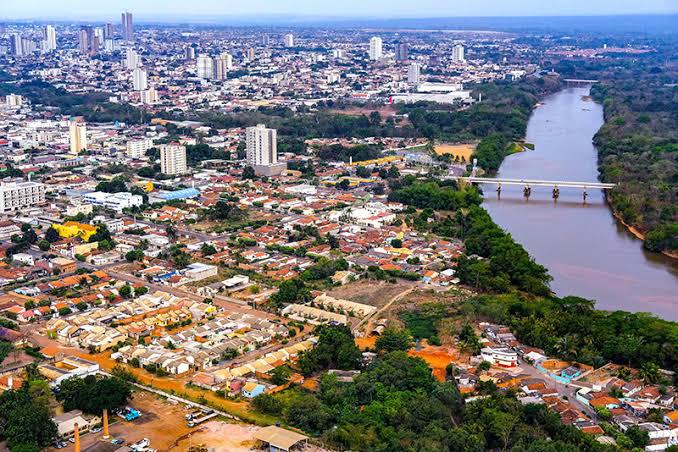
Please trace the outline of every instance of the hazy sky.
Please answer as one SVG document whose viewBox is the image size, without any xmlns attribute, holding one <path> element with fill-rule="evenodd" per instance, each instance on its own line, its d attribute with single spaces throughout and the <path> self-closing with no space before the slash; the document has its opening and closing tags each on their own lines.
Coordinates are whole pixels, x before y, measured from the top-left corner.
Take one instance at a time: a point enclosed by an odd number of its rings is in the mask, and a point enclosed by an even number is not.
<svg viewBox="0 0 678 452">
<path fill-rule="evenodd" d="M 141 18 L 149 18 L 165 16 L 246 15 L 277 15 L 363 17 L 441 17 L 464 16 L 523 16 L 546 15 L 581 15 L 678 13 L 678 0 L 338 0 L 121 0 L 0 0 L 0 18 L 48 18 L 81 19 L 118 18 L 121 11 L 127 8 Z"/>
</svg>

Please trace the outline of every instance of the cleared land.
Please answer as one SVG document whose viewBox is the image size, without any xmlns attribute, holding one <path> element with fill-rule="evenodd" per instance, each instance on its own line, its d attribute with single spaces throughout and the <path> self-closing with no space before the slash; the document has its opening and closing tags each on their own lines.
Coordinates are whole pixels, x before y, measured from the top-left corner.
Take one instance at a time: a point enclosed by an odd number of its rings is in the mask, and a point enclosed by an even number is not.
<svg viewBox="0 0 678 452">
<path fill-rule="evenodd" d="M 476 143 L 458 144 L 446 144 L 437 144 L 434 146 L 434 150 L 437 155 L 451 154 L 454 157 L 462 158 L 468 162 L 474 152 L 477 145 Z"/>
<path fill-rule="evenodd" d="M 337 298 L 378 307 L 382 307 L 395 296 L 409 288 L 412 284 L 398 283 L 394 284 L 381 281 L 363 280 L 359 280 L 333 289 L 327 292 L 328 295 Z"/>
</svg>

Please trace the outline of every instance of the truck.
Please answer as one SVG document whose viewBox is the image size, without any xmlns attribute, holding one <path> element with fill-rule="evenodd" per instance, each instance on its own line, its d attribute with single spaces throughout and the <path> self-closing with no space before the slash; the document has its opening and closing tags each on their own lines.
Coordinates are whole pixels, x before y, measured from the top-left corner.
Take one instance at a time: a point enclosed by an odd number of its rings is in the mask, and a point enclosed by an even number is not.
<svg viewBox="0 0 678 452">
<path fill-rule="evenodd" d="M 219 413 L 211 411 L 210 412 L 205 414 L 201 417 L 192 419 L 187 422 L 188 427 L 192 428 L 210 419 L 217 417 Z"/>
</svg>

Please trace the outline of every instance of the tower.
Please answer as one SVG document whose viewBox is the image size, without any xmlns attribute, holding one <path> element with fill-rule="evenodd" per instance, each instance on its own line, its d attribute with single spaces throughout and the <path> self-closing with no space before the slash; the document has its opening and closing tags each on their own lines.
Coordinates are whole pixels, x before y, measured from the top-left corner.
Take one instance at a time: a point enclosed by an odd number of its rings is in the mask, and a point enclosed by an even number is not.
<svg viewBox="0 0 678 452">
<path fill-rule="evenodd" d="M 383 45 L 381 37 L 372 37 L 370 40 L 369 59 L 375 61 L 381 59 L 383 55 Z"/>
</svg>

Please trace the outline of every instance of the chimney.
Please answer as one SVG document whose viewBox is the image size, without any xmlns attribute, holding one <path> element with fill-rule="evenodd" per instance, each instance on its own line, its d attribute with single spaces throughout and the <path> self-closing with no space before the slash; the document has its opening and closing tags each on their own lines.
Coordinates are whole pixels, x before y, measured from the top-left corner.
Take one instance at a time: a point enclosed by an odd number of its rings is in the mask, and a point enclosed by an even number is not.
<svg viewBox="0 0 678 452">
<path fill-rule="evenodd" d="M 8 390 L 12 390 L 13 388 L 13 377 L 11 374 L 8 378 L 8 382 L 7 384 Z"/>
<path fill-rule="evenodd" d="M 77 452 L 81 452 L 80 440 L 79 431 L 79 427 L 77 423 L 75 423 L 74 426 L 74 451 Z"/>
<path fill-rule="evenodd" d="M 104 439 L 108 439 L 110 438 L 108 420 L 108 413 L 107 409 L 103 409 L 103 437 Z"/>
</svg>

